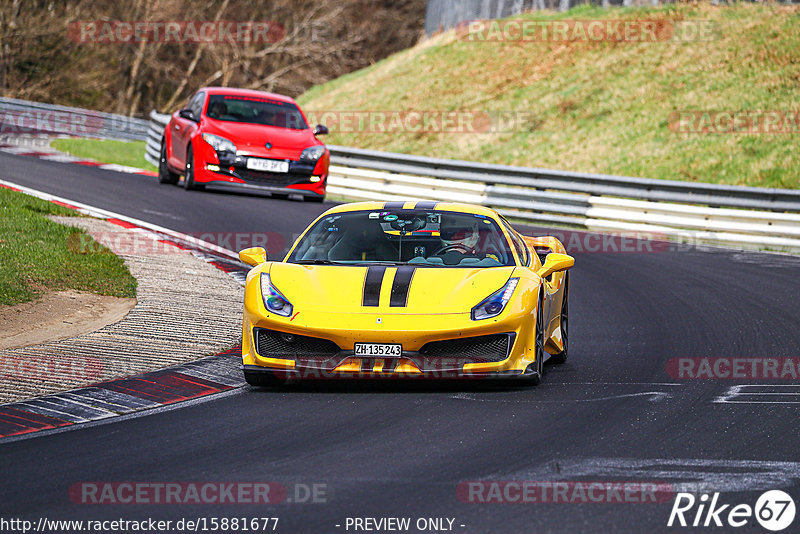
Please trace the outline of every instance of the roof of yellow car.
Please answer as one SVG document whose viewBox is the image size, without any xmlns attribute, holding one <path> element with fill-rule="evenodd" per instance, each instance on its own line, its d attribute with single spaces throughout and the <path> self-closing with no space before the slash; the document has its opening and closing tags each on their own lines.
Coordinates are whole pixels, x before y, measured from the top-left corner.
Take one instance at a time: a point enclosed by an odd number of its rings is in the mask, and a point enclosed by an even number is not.
<svg viewBox="0 0 800 534">
<path fill-rule="evenodd" d="M 453 202 L 420 201 L 412 200 L 408 201 L 377 202 L 373 201 L 342 204 L 334 207 L 325 212 L 325 214 L 359 211 L 398 209 L 432 209 L 468 213 L 488 216 L 496 219 L 498 215 L 493 209 L 483 206 L 472 204 Z"/>
</svg>

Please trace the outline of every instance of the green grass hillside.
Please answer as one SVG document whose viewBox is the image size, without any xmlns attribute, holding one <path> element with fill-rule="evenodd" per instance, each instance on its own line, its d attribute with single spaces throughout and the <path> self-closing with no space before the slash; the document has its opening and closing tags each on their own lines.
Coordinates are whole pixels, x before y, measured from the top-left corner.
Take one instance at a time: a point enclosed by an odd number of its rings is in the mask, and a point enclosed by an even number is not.
<svg viewBox="0 0 800 534">
<path fill-rule="evenodd" d="M 334 124 L 327 143 L 457 159 L 656 178 L 786 188 L 800 188 L 800 166 L 796 164 L 800 135 L 800 123 L 790 133 L 680 133 L 670 129 L 669 114 L 680 111 L 775 111 L 800 113 L 800 8 L 746 3 L 720 7 L 703 4 L 675 4 L 651 8 L 577 8 L 565 13 L 538 12 L 513 19 L 646 19 L 668 24 L 675 21 L 710 21 L 714 30 L 711 40 L 682 42 L 467 42 L 453 31 L 438 35 L 372 66 L 315 87 L 300 97 L 301 104 L 314 117 L 325 111 L 431 111 L 518 112 L 525 117 L 509 131 L 497 133 L 440 133 L 410 132 L 378 133 L 352 126 L 343 132 Z"/>
</svg>

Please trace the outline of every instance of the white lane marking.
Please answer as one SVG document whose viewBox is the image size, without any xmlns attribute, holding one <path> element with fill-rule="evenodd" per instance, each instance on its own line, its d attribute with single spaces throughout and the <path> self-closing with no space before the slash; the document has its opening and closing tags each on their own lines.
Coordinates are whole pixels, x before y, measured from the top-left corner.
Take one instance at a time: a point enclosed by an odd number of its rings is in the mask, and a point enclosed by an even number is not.
<svg viewBox="0 0 800 534">
<path fill-rule="evenodd" d="M 80 158 L 79 158 L 65 154 L 54 154 L 50 155 L 44 155 L 39 157 L 39 159 L 51 161 L 62 162 L 69 163 L 79 161 L 84 161 Z"/>
<path fill-rule="evenodd" d="M 142 211 L 145 213 L 151 214 L 172 219 L 175 220 L 184 220 L 184 218 L 170 213 L 161 212 L 155 210 L 143 209 Z"/>
<path fill-rule="evenodd" d="M 577 459 L 561 459 L 541 465 L 533 469 L 506 473 L 498 473 L 484 478 L 490 480 L 546 480 L 550 479 L 567 480 L 587 477 L 629 480 L 665 481 L 671 484 L 676 491 L 695 492 L 713 491 L 718 492 L 751 491 L 784 488 L 795 485 L 800 478 L 800 462 L 743 460 L 662 458 L 646 459 L 624 458 L 581 458 Z"/>
<path fill-rule="evenodd" d="M 729 404 L 800 404 L 800 384 L 745 384 L 728 387 L 725 392 L 714 399 L 712 403 Z"/>
<path fill-rule="evenodd" d="M 5 180 L 0 180 L 0 184 L 17 189 L 27 194 L 45 200 L 62 202 L 77 207 L 81 213 L 99 218 L 112 218 L 121 220 L 165 235 L 229 257 L 238 261 L 238 253 L 205 241 L 199 240 L 186 234 L 144 221 L 61 197 L 56 196 Z"/>
<path fill-rule="evenodd" d="M 672 382 L 670 383 L 648 382 L 551 382 L 551 384 L 558 385 L 562 384 L 575 385 L 597 385 L 601 386 L 610 385 L 635 385 L 658 386 L 683 386 L 683 383 L 676 383 Z"/>
<path fill-rule="evenodd" d="M 6 146 L 4 147 L 0 147 L 0 151 L 12 154 L 33 153 L 38 153 L 42 151 L 36 149 L 39 147 L 14 146 Z"/>
<path fill-rule="evenodd" d="M 483 396 L 477 396 L 471 393 L 459 393 L 451 396 L 452 399 L 465 400 L 481 402 L 516 403 L 514 404 L 529 403 L 565 403 L 588 402 L 594 402 L 619 399 L 635 397 L 646 397 L 649 402 L 660 402 L 669 399 L 674 396 L 670 393 L 659 391 L 648 391 L 599 397 L 578 399 L 541 399 L 535 398 L 521 399 L 498 398 Z"/>
<path fill-rule="evenodd" d="M 652 391 L 650 392 L 645 392 L 625 394 L 589 399 L 578 399 L 577 402 L 592 402 L 606 400 L 618 399 L 622 398 L 643 396 L 648 397 L 649 402 L 659 402 L 673 397 L 671 393 L 656 391 Z"/>
<path fill-rule="evenodd" d="M 761 255 L 756 255 L 742 252 L 731 255 L 731 260 L 742 263 L 755 264 L 762 266 L 797 267 L 800 262 L 800 258 L 793 255 L 780 255 L 774 254 L 769 256 Z"/>
<path fill-rule="evenodd" d="M 136 173 L 145 172 L 144 169 L 137 168 L 118 164 L 104 164 L 97 167 L 101 169 L 113 171 L 117 172 L 128 173 Z"/>
</svg>

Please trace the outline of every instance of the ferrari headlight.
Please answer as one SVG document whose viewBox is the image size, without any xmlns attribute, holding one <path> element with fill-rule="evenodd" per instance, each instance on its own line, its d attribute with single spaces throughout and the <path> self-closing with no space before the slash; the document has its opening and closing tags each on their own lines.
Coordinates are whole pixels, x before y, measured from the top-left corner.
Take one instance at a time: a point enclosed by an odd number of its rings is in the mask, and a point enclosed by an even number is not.
<svg viewBox="0 0 800 534">
<path fill-rule="evenodd" d="M 300 161 L 306 163 L 315 163 L 325 152 L 325 147 L 321 145 L 305 148 L 301 154 Z"/>
<path fill-rule="evenodd" d="M 292 315 L 293 308 L 292 304 L 286 298 L 271 282 L 269 274 L 265 273 L 261 273 L 260 280 L 262 298 L 266 309 L 270 312 L 287 317 Z"/>
<path fill-rule="evenodd" d="M 236 153 L 237 148 L 233 142 L 223 137 L 207 133 L 203 133 L 202 138 L 218 152 L 229 152 Z"/>
<path fill-rule="evenodd" d="M 498 316 L 505 308 L 519 282 L 519 278 L 510 278 L 505 286 L 488 297 L 472 309 L 471 316 L 473 320 L 479 320 L 486 319 Z"/>
</svg>

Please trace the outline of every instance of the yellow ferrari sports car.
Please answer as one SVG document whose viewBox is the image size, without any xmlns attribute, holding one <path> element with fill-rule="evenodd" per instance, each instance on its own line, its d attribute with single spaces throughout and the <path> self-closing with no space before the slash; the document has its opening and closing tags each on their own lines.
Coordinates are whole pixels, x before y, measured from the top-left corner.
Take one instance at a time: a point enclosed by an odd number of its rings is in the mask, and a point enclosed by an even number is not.
<svg viewBox="0 0 800 534">
<path fill-rule="evenodd" d="M 555 237 L 522 237 L 497 211 L 481 206 L 448 202 L 410 201 L 406 202 L 364 202 L 339 205 L 323 213 L 300 236 L 282 261 L 268 261 L 264 248 L 256 247 L 239 251 L 240 260 L 252 267 L 246 278 L 243 319 L 242 368 L 248 384 L 263 386 L 313 378 L 474 378 L 497 377 L 519 378 L 534 385 L 540 383 L 546 358 L 562 364 L 567 358 L 569 269 L 575 263 Z"/>
</svg>

